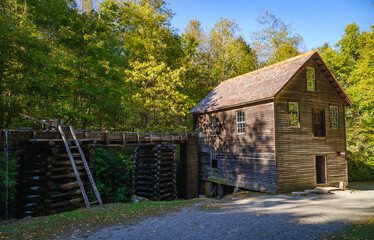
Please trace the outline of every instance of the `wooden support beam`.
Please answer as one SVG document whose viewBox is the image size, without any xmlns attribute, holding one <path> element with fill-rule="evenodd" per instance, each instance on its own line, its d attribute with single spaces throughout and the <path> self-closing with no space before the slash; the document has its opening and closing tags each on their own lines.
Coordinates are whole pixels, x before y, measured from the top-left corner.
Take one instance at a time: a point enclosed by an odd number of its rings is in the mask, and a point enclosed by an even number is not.
<svg viewBox="0 0 374 240">
<path fill-rule="evenodd" d="M 122 136 L 122 145 L 125 146 L 126 146 L 126 135 L 123 131 Z"/>
<path fill-rule="evenodd" d="M 106 144 L 108 144 L 109 146 L 110 142 L 109 133 L 107 130 L 105 133 L 105 140 Z"/>
<path fill-rule="evenodd" d="M 132 133 L 122 132 L 118 134 L 105 131 L 93 132 L 83 131 L 83 134 L 78 131 L 77 138 L 81 144 L 93 144 L 108 145 L 111 147 L 123 147 L 129 144 L 131 144 L 140 146 L 144 144 L 157 144 L 180 143 L 184 143 L 190 138 L 194 138 L 196 135 L 189 135 L 185 133 L 185 138 L 180 134 L 147 133 L 142 133 L 136 132 Z M 63 142 L 58 131 L 52 130 L 39 131 L 35 130 L 31 131 L 19 130 L 13 130 L 9 132 L 9 141 L 20 142 L 32 142 L 41 143 L 45 142 L 50 144 L 51 147 Z M 68 142 L 74 141 L 73 140 L 69 133 L 65 133 Z M 3 134 L 0 134 L 0 144 L 4 142 L 4 138 Z"/>
</svg>

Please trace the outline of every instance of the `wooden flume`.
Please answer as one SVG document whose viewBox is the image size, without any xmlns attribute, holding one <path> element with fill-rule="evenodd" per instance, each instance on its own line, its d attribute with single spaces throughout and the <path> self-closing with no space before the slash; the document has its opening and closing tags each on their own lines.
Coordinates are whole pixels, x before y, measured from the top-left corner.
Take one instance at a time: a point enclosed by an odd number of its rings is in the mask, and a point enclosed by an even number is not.
<svg viewBox="0 0 374 240">
<path fill-rule="evenodd" d="M 17 130 L 9 131 L 9 141 L 18 145 L 17 149 L 22 149 L 17 152 L 18 164 L 17 173 L 16 200 L 19 211 L 18 217 L 36 216 L 72 210 L 82 206 L 85 202 L 80 185 L 87 191 L 86 196 L 95 194 L 87 189 L 92 188 L 86 169 L 90 167 L 88 161 L 86 166 L 80 156 L 87 155 L 92 159 L 93 153 L 92 149 L 96 147 L 138 147 L 135 160 L 138 167 L 134 173 L 134 181 L 139 188 L 134 194 L 146 197 L 152 200 L 171 200 L 177 197 L 176 180 L 176 144 L 185 144 L 189 138 L 195 135 L 152 133 L 95 131 L 69 131 L 63 130 L 66 142 L 61 137 L 61 133 L 58 129 L 60 121 L 53 119 L 52 120 L 39 120 L 45 130 Z M 81 179 L 82 185 L 77 179 L 70 157 L 74 159 L 75 168 Z M 0 133 L 0 141 L 3 145 L 4 134 Z M 90 205 L 100 201 L 89 201 Z M 76 143 L 81 146 L 82 155 Z M 66 151 L 68 146 L 70 154 Z"/>
</svg>

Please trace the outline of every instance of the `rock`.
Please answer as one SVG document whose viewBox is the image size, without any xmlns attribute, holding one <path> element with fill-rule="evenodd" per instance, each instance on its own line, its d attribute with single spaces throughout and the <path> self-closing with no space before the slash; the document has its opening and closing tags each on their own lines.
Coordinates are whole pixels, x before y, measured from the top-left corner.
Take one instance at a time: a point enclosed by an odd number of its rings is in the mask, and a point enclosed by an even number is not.
<svg viewBox="0 0 374 240">
<path fill-rule="evenodd" d="M 344 190 L 346 190 L 347 186 L 347 183 L 342 181 L 339 183 L 339 189 Z"/>
<path fill-rule="evenodd" d="M 322 193 L 327 194 L 331 192 L 332 191 L 340 191 L 341 189 L 334 187 L 317 187 L 316 189 L 320 190 L 321 192 Z"/>
<path fill-rule="evenodd" d="M 235 186 L 233 193 L 236 193 L 240 191 L 240 188 L 236 187 Z"/>
<path fill-rule="evenodd" d="M 318 194 L 322 193 L 322 191 L 318 189 L 309 189 L 305 190 L 306 193 L 313 194 Z"/>
<path fill-rule="evenodd" d="M 28 217 L 25 217 L 21 219 L 18 220 L 21 222 L 26 221 L 32 218 L 31 216 L 26 216 Z"/>
<path fill-rule="evenodd" d="M 134 195 L 131 197 L 131 201 L 132 203 L 145 202 L 150 200 L 148 199 L 147 198 Z"/>
<path fill-rule="evenodd" d="M 308 193 L 306 192 L 292 192 L 292 195 L 295 196 L 308 195 Z"/>
</svg>

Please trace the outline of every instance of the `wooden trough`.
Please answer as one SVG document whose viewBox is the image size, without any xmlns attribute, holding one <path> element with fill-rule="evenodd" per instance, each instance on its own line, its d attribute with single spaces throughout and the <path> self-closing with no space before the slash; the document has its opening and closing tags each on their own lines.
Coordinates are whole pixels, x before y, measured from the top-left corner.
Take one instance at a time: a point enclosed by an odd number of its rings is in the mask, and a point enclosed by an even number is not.
<svg viewBox="0 0 374 240">
<path fill-rule="evenodd" d="M 36 216 L 73 210 L 81 206 L 84 202 L 80 188 L 60 134 L 57 130 L 12 130 L 8 131 L 1 131 L 0 138 L 0 144 L 4 145 L 5 140 L 8 140 L 9 149 L 17 152 L 17 159 L 18 163 L 16 181 L 16 201 L 19 218 L 30 216 Z M 124 132 L 90 131 L 81 130 L 76 132 L 76 136 L 90 166 L 93 160 L 93 149 L 97 147 L 137 147 L 134 162 L 134 169 L 133 184 L 134 194 L 154 200 L 174 200 L 177 196 L 177 177 L 176 144 L 181 146 L 181 163 L 184 167 L 179 173 L 178 179 L 180 179 L 178 186 L 182 186 L 180 197 L 187 198 L 198 197 L 198 174 L 197 143 L 196 136 L 192 134 L 174 134 L 152 133 Z M 89 182 L 82 161 L 75 160 L 76 167 L 81 177 L 84 186 L 88 186 Z M 66 137 L 69 144 L 74 141 L 70 132 L 66 132 Z M 191 150 L 195 149 L 194 154 L 189 154 L 187 149 Z"/>
</svg>

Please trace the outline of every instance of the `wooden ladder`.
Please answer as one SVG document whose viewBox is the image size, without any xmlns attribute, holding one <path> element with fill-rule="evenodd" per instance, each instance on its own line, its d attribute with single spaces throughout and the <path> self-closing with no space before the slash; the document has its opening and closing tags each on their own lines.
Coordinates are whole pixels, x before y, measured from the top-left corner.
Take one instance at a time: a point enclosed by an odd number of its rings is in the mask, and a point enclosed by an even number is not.
<svg viewBox="0 0 374 240">
<path fill-rule="evenodd" d="M 103 205 L 100 195 L 98 191 L 92 175 L 84 154 L 80 146 L 79 142 L 77 138 L 74 130 L 72 126 L 69 126 L 69 128 L 75 144 L 75 146 L 69 146 L 69 144 L 63 129 L 63 125 L 58 125 L 58 129 L 61 135 L 63 141 L 73 169 L 83 197 L 85 203 L 87 208 L 89 208 L 93 204 L 100 203 L 98 204 Z M 78 149 L 79 153 L 79 155 L 82 161 L 93 190 L 97 200 L 98 201 L 90 202 L 88 198 L 82 181 L 76 166 L 75 160 L 73 156 L 72 149 Z"/>
</svg>

